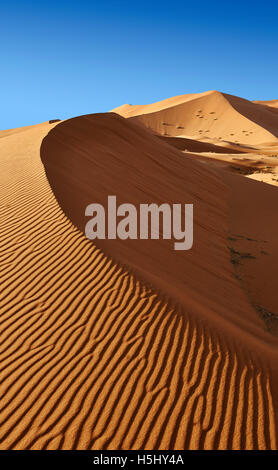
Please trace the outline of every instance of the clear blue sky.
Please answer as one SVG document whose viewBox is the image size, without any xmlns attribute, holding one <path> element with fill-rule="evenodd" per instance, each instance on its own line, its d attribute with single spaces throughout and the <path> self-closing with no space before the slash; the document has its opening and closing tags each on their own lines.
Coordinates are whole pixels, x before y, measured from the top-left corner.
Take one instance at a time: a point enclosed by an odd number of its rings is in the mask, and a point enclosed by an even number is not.
<svg viewBox="0 0 278 470">
<path fill-rule="evenodd" d="M 56 118 L 64 119 L 78 115 L 96 112 L 104 112 L 124 103 L 139 104 L 152 102 L 180 94 L 205 91 L 215 89 L 250 99 L 278 99 L 278 0 L 250 1 L 167 1 L 107 1 L 101 2 L 80 0 L 76 2 L 60 0 L 56 2 L 15 0 L 12 4 L 1 2 L 0 19 L 1 68 L 0 87 L 0 129 L 4 129 L 37 123 Z"/>
</svg>

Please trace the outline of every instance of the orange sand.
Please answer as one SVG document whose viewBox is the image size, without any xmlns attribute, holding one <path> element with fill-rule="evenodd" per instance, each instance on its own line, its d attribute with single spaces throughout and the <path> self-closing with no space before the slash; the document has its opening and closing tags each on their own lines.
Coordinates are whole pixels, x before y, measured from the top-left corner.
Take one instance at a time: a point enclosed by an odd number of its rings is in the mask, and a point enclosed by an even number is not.
<svg viewBox="0 0 278 470">
<path fill-rule="evenodd" d="M 276 108 L 278 108 L 278 100 L 271 100 L 269 101 L 254 101 L 254 103 L 258 103 L 259 104 L 268 106 Z"/>
<path fill-rule="evenodd" d="M 278 312 L 275 284 L 278 263 L 277 188 L 245 177 L 230 166 L 246 167 L 246 157 L 258 165 L 260 175 L 264 175 L 260 159 L 270 160 L 276 169 L 274 154 L 278 140 L 277 120 L 260 105 L 216 92 L 178 97 L 151 106 L 118 109 L 127 119 L 112 113 L 85 116 L 54 124 L 46 123 L 17 130 L 0 132 L 1 170 L 1 322 L 0 449 L 277 449 L 278 351 L 277 320 L 264 312 Z M 107 195 L 117 194 L 118 203 L 177 202 L 194 204 L 194 246 L 190 252 L 174 252 L 172 240 L 102 240 L 92 243 L 83 236 L 86 205 L 92 202 L 106 203 Z M 201 109 L 211 134 L 209 139 L 199 136 L 195 112 Z M 184 147 L 154 134 L 165 134 L 163 122 L 170 124 L 167 134 L 184 140 Z M 240 253 L 247 252 L 255 256 L 231 262 L 231 248 Z M 208 115 L 214 109 L 219 117 L 216 125 Z M 216 138 L 220 131 L 225 142 L 218 142 Z M 231 129 L 237 138 L 227 139 Z M 246 128 L 253 133 L 246 136 L 242 131 Z"/>
</svg>

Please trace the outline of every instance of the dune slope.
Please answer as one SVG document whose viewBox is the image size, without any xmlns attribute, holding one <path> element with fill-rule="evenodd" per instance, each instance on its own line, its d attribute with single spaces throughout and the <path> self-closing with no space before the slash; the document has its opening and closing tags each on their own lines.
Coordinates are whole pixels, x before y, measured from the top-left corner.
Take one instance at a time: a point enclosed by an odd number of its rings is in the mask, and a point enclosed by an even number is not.
<svg viewBox="0 0 278 470">
<path fill-rule="evenodd" d="M 263 324 L 235 278 L 227 246 L 228 224 L 228 200 L 226 184 L 218 174 L 179 152 L 137 125 L 112 114 L 79 117 L 54 126 L 47 125 L 4 137 L 0 140 L 2 197 L 1 202 L 1 295 L 0 404 L 1 414 L 0 449 L 214 449 L 277 448 L 276 352 L 277 340 L 264 331 Z M 193 202 L 196 212 L 194 247 L 191 252 L 174 253 L 171 241 L 98 241 L 95 245 L 83 236 L 85 206 L 93 201 L 105 203 L 107 194 L 116 194 L 120 202 Z"/>
<path fill-rule="evenodd" d="M 272 108 L 278 108 L 278 100 L 277 100 L 273 99 L 275 100 L 263 101 L 254 101 L 254 103 L 255 103 L 271 107 Z"/>
<path fill-rule="evenodd" d="M 139 106 L 124 105 L 112 110 L 127 118 L 135 119 L 159 134 L 174 137 L 183 135 L 187 137 L 207 139 L 254 145 L 264 142 L 277 141 L 278 135 L 278 115 L 275 109 L 234 96 L 216 91 L 210 91 L 204 93 L 178 96 L 154 104 Z"/>
</svg>

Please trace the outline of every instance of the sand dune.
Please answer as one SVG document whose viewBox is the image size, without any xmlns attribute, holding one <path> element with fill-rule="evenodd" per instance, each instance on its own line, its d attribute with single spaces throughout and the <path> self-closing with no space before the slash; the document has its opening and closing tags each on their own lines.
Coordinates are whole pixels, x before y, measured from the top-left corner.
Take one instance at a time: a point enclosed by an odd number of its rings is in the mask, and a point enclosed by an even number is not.
<svg viewBox="0 0 278 470">
<path fill-rule="evenodd" d="M 262 184 L 234 175 L 226 174 L 225 178 L 230 189 L 230 200 L 231 214 L 230 223 L 231 231 L 234 235 L 230 239 L 230 243 L 237 252 L 250 254 L 247 258 L 242 257 L 241 261 L 236 267 L 245 288 L 260 314 L 263 315 L 270 329 L 278 334 L 278 298 L 276 290 L 278 271 L 278 245 L 277 241 L 278 223 L 274 215 L 278 202 L 278 190 L 270 185 Z"/>
<path fill-rule="evenodd" d="M 235 145 L 223 142 L 223 144 L 217 142 L 217 144 L 200 140 L 189 139 L 184 137 L 176 137 L 158 136 L 162 139 L 169 144 L 182 151 L 185 151 L 201 153 L 207 153 L 209 152 L 219 154 L 217 153 L 226 154 L 240 154 L 249 152 L 254 150 L 250 148 L 245 146 L 235 146 Z"/>
<path fill-rule="evenodd" d="M 125 117 L 136 119 L 159 134 L 172 137 L 181 136 L 196 138 L 204 137 L 225 141 L 253 145 L 278 139 L 278 116 L 271 108 L 254 103 L 244 99 L 216 91 L 210 91 L 205 93 L 190 95 L 182 95 L 149 105 L 139 106 L 124 105 L 112 110 Z"/>
<path fill-rule="evenodd" d="M 1 162 L 1 267 L 1 311 L 2 333 L 0 347 L 0 406 L 1 412 L 0 449 L 277 449 L 277 338 L 275 334 L 275 320 L 271 323 L 254 307 L 260 305 L 265 311 L 276 308 L 275 295 L 266 298 L 274 285 L 267 292 L 260 284 L 267 270 L 276 277 L 277 227 L 270 224 L 278 203 L 276 189 L 228 172 L 189 152 L 185 154 L 141 125 L 150 122 L 124 118 L 113 113 L 84 116 L 59 123 L 47 123 L 4 135 L 0 140 Z M 102 240 L 92 243 L 83 235 L 85 207 L 92 202 L 106 203 L 107 195 L 117 194 L 118 203 L 167 202 L 193 203 L 195 210 L 193 250 L 186 252 L 174 252 L 171 240 Z M 231 259 L 231 250 L 247 250 L 240 243 L 249 243 L 254 233 L 257 260 L 246 258 L 238 271 Z M 185 106 L 184 98 L 170 100 L 172 107 L 163 109 L 163 119 L 175 119 L 175 107 Z M 186 103 L 214 98 L 216 104 L 227 100 L 218 94 L 207 93 L 188 99 Z M 262 128 L 256 131 L 255 141 L 275 141 L 275 135 Z M 256 208 L 264 217 L 262 226 L 256 227 Z M 270 254 L 258 256 L 263 239 Z M 253 263 L 256 275 L 253 283 L 249 263 Z M 160 129 L 159 117 L 155 116 L 153 128 Z M 243 197 L 244 209 L 239 215 L 237 209 Z M 184 120 L 189 124 L 187 113 L 180 113 Z M 228 107 L 227 116 L 236 112 Z"/>
<path fill-rule="evenodd" d="M 275 107 L 276 99 L 270 102 L 253 102 L 241 98 L 216 91 L 210 91 L 203 93 L 176 96 L 163 101 L 147 105 L 138 106 L 124 105 L 117 108 L 113 111 L 144 126 L 163 138 L 170 144 L 182 151 L 193 152 L 201 161 L 205 155 L 212 160 L 229 163 L 230 169 L 249 174 L 250 178 L 276 186 L 278 182 L 278 112 Z M 246 152 L 250 154 L 249 163 L 246 157 Z M 237 154 L 243 155 L 236 159 Z"/>
<path fill-rule="evenodd" d="M 267 101 L 255 101 L 253 102 L 259 104 L 264 105 L 275 108 L 278 108 L 278 100 L 271 100 Z"/>
<path fill-rule="evenodd" d="M 5 130 L 1 130 L 0 133 L 0 138 L 6 137 L 15 134 L 19 134 L 17 133 L 28 131 L 31 129 L 36 129 L 41 127 L 44 128 L 44 126 L 48 124 L 51 121 L 49 121 L 31 126 L 26 126 L 18 128 L 11 129 Z"/>
</svg>

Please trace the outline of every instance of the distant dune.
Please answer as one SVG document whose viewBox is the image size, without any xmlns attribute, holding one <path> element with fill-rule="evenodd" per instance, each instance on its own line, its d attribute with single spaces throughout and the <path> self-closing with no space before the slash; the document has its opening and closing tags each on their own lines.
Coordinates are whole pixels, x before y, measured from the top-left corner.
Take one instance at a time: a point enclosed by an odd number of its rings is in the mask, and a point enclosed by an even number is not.
<svg viewBox="0 0 278 470">
<path fill-rule="evenodd" d="M 149 105 L 139 106 L 124 105 L 112 110 L 125 117 L 134 118 L 161 135 L 172 136 L 183 136 L 195 138 L 218 139 L 216 140 L 254 145 L 278 139 L 278 114 L 273 115 L 273 111 L 268 108 L 241 98 L 215 91 L 211 91 L 203 93 L 179 96 Z"/>
<path fill-rule="evenodd" d="M 50 124 L 46 123 L 18 130 L 0 131 L 1 231 L 1 308 L 2 336 L 0 346 L 1 383 L 0 398 L 1 422 L 0 449 L 277 449 L 278 383 L 278 298 L 276 292 L 278 249 L 276 154 L 278 147 L 278 117 L 265 106 L 216 92 L 207 92 L 196 95 L 185 95 L 146 106 L 125 105 L 109 113 L 88 115 Z M 191 251 L 173 251 L 173 240 L 98 240 L 92 243 L 84 235 L 86 206 L 94 201 L 106 205 L 107 195 L 116 195 L 119 203 L 194 203 L 194 243 Z M 268 184 L 250 179 L 265 178 Z"/>
<path fill-rule="evenodd" d="M 268 101 L 255 101 L 253 102 L 259 104 L 264 105 L 275 108 L 278 108 L 278 100 L 272 100 Z"/>
</svg>

